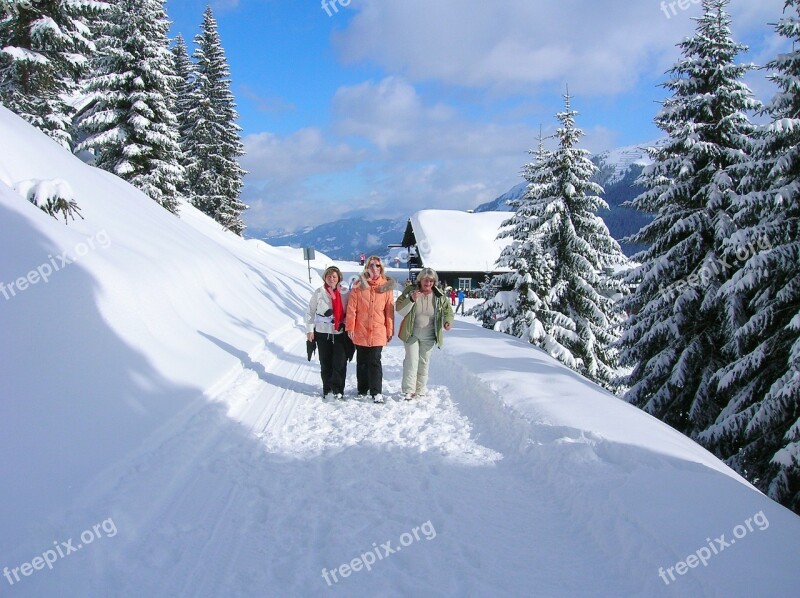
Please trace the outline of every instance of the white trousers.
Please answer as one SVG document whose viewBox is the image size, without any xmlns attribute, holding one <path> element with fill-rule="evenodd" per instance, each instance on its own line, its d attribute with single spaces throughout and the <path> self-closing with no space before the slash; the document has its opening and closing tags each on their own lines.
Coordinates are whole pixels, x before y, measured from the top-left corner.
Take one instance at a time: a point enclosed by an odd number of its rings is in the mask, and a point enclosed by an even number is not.
<svg viewBox="0 0 800 598">
<path fill-rule="evenodd" d="M 412 335 L 407 342 L 404 343 L 405 349 L 405 355 L 403 363 L 402 393 L 414 393 L 419 396 L 425 395 L 428 377 L 429 363 L 431 353 L 435 345 L 435 340 L 422 340 Z"/>
</svg>

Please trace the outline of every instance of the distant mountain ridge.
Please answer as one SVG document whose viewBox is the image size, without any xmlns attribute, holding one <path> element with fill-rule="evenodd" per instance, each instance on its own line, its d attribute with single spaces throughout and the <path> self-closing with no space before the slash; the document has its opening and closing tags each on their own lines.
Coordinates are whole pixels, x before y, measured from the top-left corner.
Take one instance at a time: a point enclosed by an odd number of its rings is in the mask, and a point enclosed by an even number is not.
<svg viewBox="0 0 800 598">
<path fill-rule="evenodd" d="M 273 245 L 287 245 L 295 247 L 313 247 L 336 260 L 356 260 L 360 253 L 386 255 L 388 245 L 401 242 L 410 214 L 400 219 L 367 220 L 362 218 L 347 218 L 289 233 L 275 233 L 250 229 L 246 231 L 248 237 L 259 238 Z M 598 170 L 594 180 L 604 187 L 604 198 L 610 209 L 599 214 L 607 225 L 612 236 L 619 240 L 636 232 L 651 220 L 651 216 L 620 205 L 643 192 L 644 188 L 636 184 L 637 179 L 650 159 L 642 148 L 654 145 L 654 142 L 635 146 L 627 146 L 600 153 L 591 158 Z M 527 182 L 523 181 L 492 201 L 477 206 L 474 211 L 511 211 L 508 201 L 521 197 L 527 188 Z M 626 255 L 631 255 L 642 248 L 619 242 Z"/>
<path fill-rule="evenodd" d="M 624 238 L 632 234 L 651 221 L 651 216 L 627 207 L 622 207 L 623 203 L 631 200 L 646 190 L 636 182 L 644 167 L 651 162 L 643 148 L 655 144 L 651 143 L 640 146 L 627 146 L 604 152 L 590 158 L 598 169 L 593 179 L 604 188 L 603 198 L 609 206 L 609 210 L 603 210 L 599 214 L 606 224 L 613 238 L 619 241 L 624 252 L 630 256 L 643 247 L 620 242 Z M 523 181 L 494 200 L 478 206 L 474 211 L 511 211 L 508 201 L 522 197 L 527 189 L 527 182 Z"/>
<path fill-rule="evenodd" d="M 259 231 L 246 230 L 249 237 L 262 239 L 275 246 L 287 245 L 294 247 L 311 247 L 334 259 L 356 261 L 361 253 L 368 255 L 376 254 L 382 256 L 387 254 L 387 245 L 400 242 L 406 227 L 407 218 L 395 220 L 390 219 L 368 220 L 361 218 L 347 218 L 289 233 L 270 234 L 258 235 Z"/>
</svg>

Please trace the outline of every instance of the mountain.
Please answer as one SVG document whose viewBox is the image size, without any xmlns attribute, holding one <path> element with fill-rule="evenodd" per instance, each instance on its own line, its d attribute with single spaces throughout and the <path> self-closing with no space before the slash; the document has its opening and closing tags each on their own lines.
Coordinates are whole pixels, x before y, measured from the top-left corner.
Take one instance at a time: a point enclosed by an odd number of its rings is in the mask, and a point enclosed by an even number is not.
<svg viewBox="0 0 800 598">
<path fill-rule="evenodd" d="M 591 159 L 599 169 L 594 179 L 605 189 L 603 197 L 610 209 L 599 213 L 608 227 L 612 237 L 618 240 L 624 252 L 629 256 L 643 249 L 643 246 L 623 243 L 622 239 L 635 233 L 652 220 L 652 216 L 627 207 L 621 205 L 631 200 L 646 190 L 636 182 L 645 166 L 652 161 L 642 148 L 657 145 L 657 141 L 634 146 L 628 146 L 600 153 Z"/>
<path fill-rule="evenodd" d="M 513 200 L 518 199 L 523 196 L 527 188 L 528 184 L 525 180 L 513 187 L 508 191 L 491 201 L 481 204 L 474 209 L 475 212 L 502 211 L 512 211 L 509 202 Z"/>
<path fill-rule="evenodd" d="M 301 252 L 238 237 L 182 200 L 178 218 L 117 177 L 87 165 L 0 105 L 0 320 L 4 349 L 0 365 L 0 471 L 2 506 L 0 521 L 0 595 L 14 597 L 84 596 L 153 597 L 360 596 L 650 596 L 793 596 L 800 585 L 800 517 L 765 496 L 695 442 L 587 380 L 523 340 L 483 328 L 470 317 L 458 316 L 431 363 L 427 397 L 410 403 L 399 398 L 404 347 L 396 338 L 383 349 L 384 406 L 357 399 L 355 363 L 348 365 L 345 400 L 323 401 L 318 360 L 307 361 L 304 316 L 321 267 L 316 263 L 312 285 Z M 44 213 L 19 192 L 32 181 L 70 189 L 83 217 L 67 224 Z"/>
<path fill-rule="evenodd" d="M 606 224 L 613 238 L 619 241 L 624 252 L 629 256 L 643 248 L 641 246 L 624 243 L 620 240 L 634 233 L 652 220 L 651 216 L 621 205 L 625 202 L 631 200 L 645 190 L 635 182 L 650 159 L 641 148 L 654 144 L 649 143 L 638 146 L 627 146 L 608 151 L 592 156 L 591 160 L 597 166 L 598 170 L 593 180 L 605 188 L 603 198 L 609 206 L 609 210 L 603 210 L 599 214 Z M 478 206 L 474 211 L 511 211 L 508 201 L 522 197 L 527 188 L 527 183 L 523 181 L 513 187 L 507 192 L 492 201 Z"/>
<path fill-rule="evenodd" d="M 393 220 L 388 219 L 374 220 L 366 220 L 362 218 L 347 218 L 313 227 L 308 227 L 296 232 L 276 234 L 257 230 L 246 229 L 247 237 L 262 239 L 273 245 L 285 245 L 293 247 L 311 247 L 326 254 L 335 260 L 357 260 L 360 254 L 385 256 L 387 252 L 387 245 L 401 242 L 408 218 Z"/>
<path fill-rule="evenodd" d="M 362 218 L 343 219 L 290 233 L 251 229 L 246 230 L 247 237 L 261 239 L 275 245 L 287 245 L 293 247 L 312 247 L 338 260 L 356 260 L 360 253 L 387 256 L 387 245 L 401 242 L 409 215 L 400 219 L 366 220 Z M 605 222 L 612 236 L 618 240 L 634 233 L 651 220 L 650 216 L 620 205 L 640 194 L 644 189 L 635 183 L 643 168 L 650 160 L 641 148 L 653 144 L 643 144 L 639 146 L 627 146 L 604 152 L 592 157 L 592 161 L 599 167 L 595 180 L 605 188 L 604 198 L 611 208 L 599 214 Z M 509 211 L 508 201 L 522 196 L 528 184 L 523 181 L 492 201 L 479 205 L 474 211 Z M 623 251 L 629 256 L 642 248 L 620 242 Z"/>
</svg>

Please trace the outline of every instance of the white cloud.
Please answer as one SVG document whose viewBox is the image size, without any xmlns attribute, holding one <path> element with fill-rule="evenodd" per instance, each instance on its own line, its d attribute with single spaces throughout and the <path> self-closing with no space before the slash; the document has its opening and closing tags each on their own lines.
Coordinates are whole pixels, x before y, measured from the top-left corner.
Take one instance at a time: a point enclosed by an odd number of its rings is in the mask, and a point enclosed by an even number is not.
<svg viewBox="0 0 800 598">
<path fill-rule="evenodd" d="M 568 82 L 584 94 L 614 94 L 633 88 L 641 77 L 661 72 L 677 58 L 675 44 L 694 30 L 692 18 L 700 15 L 700 6 L 693 0 L 620 2 L 616 0 L 505 0 L 501 3 L 478 0 L 362 0 L 351 5 L 358 11 L 346 28 L 333 37 L 344 62 L 372 62 L 390 72 L 404 74 L 410 81 L 436 81 L 449 85 L 492 89 L 497 92 L 534 92 L 542 86 L 559 87 Z M 734 2 L 730 9 L 734 22 L 734 33 L 768 28 L 766 23 L 775 21 L 783 5 L 783 0 L 761 0 L 757 2 Z"/>
<path fill-rule="evenodd" d="M 423 109 L 421 100 L 412 86 L 397 77 L 389 77 L 378 83 L 366 82 L 353 86 L 339 88 L 333 97 L 332 104 L 333 111 L 338 120 L 337 131 L 345 135 L 366 138 L 381 150 L 385 150 L 401 145 L 406 145 L 415 140 L 415 131 L 422 119 L 427 119 L 428 110 Z"/>
<path fill-rule="evenodd" d="M 268 132 L 247 135 L 243 140 L 246 153 L 242 160 L 242 165 L 250 174 L 250 179 L 255 181 L 272 180 L 292 180 L 303 177 L 346 170 L 357 164 L 364 156 L 364 152 L 355 149 L 343 143 L 329 144 L 320 130 L 315 128 L 303 128 L 285 137 Z"/>
<path fill-rule="evenodd" d="M 342 87 L 335 94 L 332 103 L 335 132 L 345 136 L 355 136 L 367 140 L 384 154 L 391 154 L 394 159 L 409 160 L 433 160 L 466 158 L 478 156 L 493 156 L 499 153 L 514 154 L 527 147 L 536 134 L 531 128 L 516 122 L 503 124 L 482 120 L 478 123 L 471 120 L 454 107 L 437 101 L 428 105 L 410 83 L 402 78 L 392 76 L 377 82 L 365 82 L 354 86 Z"/>
<path fill-rule="evenodd" d="M 333 98 L 334 129 L 338 134 L 368 141 L 375 149 L 369 164 L 361 173 L 364 188 L 352 197 L 350 216 L 368 216 L 377 212 L 389 216 L 403 216 L 419 209 L 431 207 L 465 209 L 493 199 L 520 180 L 515 178 L 528 158 L 526 151 L 534 145 L 538 130 L 516 120 L 504 124 L 471 119 L 457 109 L 438 100 L 428 103 L 409 82 L 400 77 L 388 77 L 378 82 L 368 82 L 340 88 Z"/>
<path fill-rule="evenodd" d="M 295 230 L 337 220 L 343 217 L 351 207 L 348 203 L 332 201 L 323 191 L 302 181 L 295 181 L 290 183 L 280 184 L 271 183 L 260 187 L 246 185 L 243 194 L 243 199 L 250 208 L 244 214 L 247 226 L 252 229 L 273 231 L 278 230 Z"/>
<path fill-rule="evenodd" d="M 244 213 L 247 226 L 267 229 L 280 228 L 293 229 L 304 226 L 310 226 L 338 219 L 349 208 L 346 204 L 347 196 L 340 191 L 341 185 L 336 183 L 339 177 L 349 178 L 351 171 L 364 161 L 367 152 L 350 147 L 346 143 L 328 142 L 322 132 L 315 128 L 304 128 L 284 137 L 270 132 L 248 135 L 243 140 L 246 152 L 240 163 L 247 172 L 242 198 L 251 208 Z"/>
</svg>

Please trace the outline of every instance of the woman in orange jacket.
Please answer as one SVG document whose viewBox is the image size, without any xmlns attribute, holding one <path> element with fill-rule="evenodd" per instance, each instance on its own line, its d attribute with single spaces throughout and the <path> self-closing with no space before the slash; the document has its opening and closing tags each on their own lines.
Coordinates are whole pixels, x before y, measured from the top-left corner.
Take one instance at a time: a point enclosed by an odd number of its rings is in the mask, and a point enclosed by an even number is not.
<svg viewBox="0 0 800 598">
<path fill-rule="evenodd" d="M 396 282 L 385 275 L 384 268 L 380 256 L 370 256 L 365 262 L 365 268 L 351 289 L 347 310 L 345 328 L 356 347 L 357 365 L 357 387 L 359 396 L 371 395 L 375 403 L 383 403 L 382 386 L 382 367 L 381 358 L 382 348 L 393 338 L 394 320 L 394 304 L 393 289 Z"/>
</svg>

